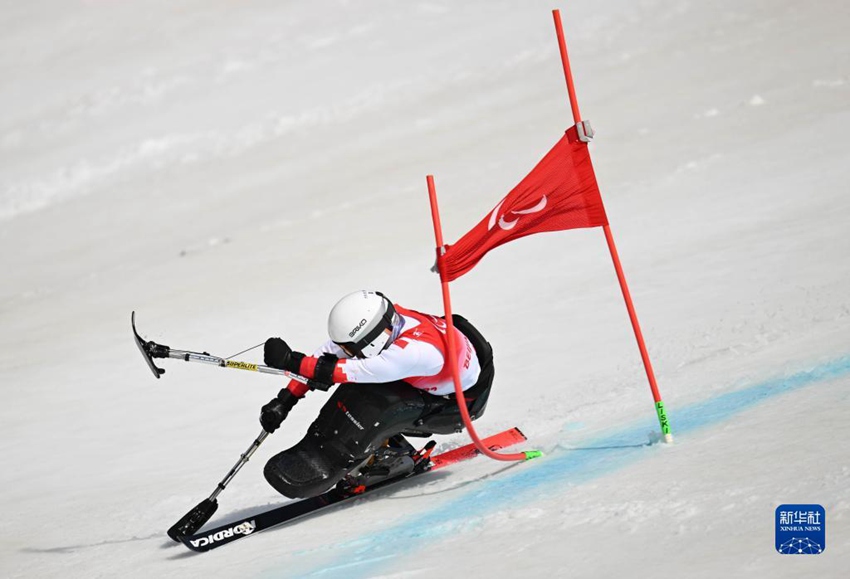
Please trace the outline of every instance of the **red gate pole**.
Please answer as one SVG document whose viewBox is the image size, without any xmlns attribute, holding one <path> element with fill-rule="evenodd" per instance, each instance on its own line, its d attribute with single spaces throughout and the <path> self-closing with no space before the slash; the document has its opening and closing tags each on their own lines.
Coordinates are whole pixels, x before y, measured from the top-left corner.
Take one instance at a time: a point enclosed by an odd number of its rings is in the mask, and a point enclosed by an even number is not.
<svg viewBox="0 0 850 579">
<path fill-rule="evenodd" d="M 625 302 L 640 352 L 655 404 L 660 426 L 666 442 L 671 443 L 673 439 L 671 431 L 654 373 L 625 277 L 610 227 L 606 223 L 603 227 L 606 240 Z M 567 87 L 569 99 L 575 123 L 580 123 L 581 119 L 568 57 L 559 9 L 554 9 L 553 15 Z"/>
<path fill-rule="evenodd" d="M 431 211 L 437 247 L 437 263 L 441 281 L 447 331 L 448 348 L 447 361 L 450 365 L 455 391 L 456 400 L 464 423 L 475 446 L 481 453 L 493 459 L 505 461 L 521 461 L 528 460 L 541 456 L 540 451 L 533 450 L 516 453 L 499 454 L 491 450 L 482 442 L 474 428 L 467 407 L 461 384 L 457 358 L 454 354 L 455 350 L 455 327 L 453 321 L 450 295 L 443 255 L 444 251 L 444 244 L 433 175 L 427 175 L 426 179 L 428 188 Z"/>
</svg>

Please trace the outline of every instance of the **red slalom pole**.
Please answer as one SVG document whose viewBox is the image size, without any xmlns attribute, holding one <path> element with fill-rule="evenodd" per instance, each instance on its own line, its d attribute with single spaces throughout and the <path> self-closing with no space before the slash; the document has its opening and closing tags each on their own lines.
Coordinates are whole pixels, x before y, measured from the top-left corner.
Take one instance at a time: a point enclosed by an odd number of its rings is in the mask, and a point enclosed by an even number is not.
<svg viewBox="0 0 850 579">
<path fill-rule="evenodd" d="M 574 84 L 568 57 L 565 38 L 564 34 L 559 9 L 554 9 L 553 15 L 563 68 L 566 81 L 569 99 L 575 123 L 581 122 L 581 117 L 575 92 Z"/>
<path fill-rule="evenodd" d="M 662 400 L 631 296 L 622 267 L 610 227 L 606 224 L 602 226 L 604 233 L 634 332 L 654 400 L 660 426 L 666 443 L 672 442 L 673 438 Z M 567 85 L 569 99 L 575 123 L 580 123 L 581 119 L 572 76 L 560 14 L 559 10 L 555 9 L 553 15 L 564 73 Z"/>
<path fill-rule="evenodd" d="M 428 188 L 431 211 L 437 247 L 437 264 L 440 275 L 447 328 L 448 350 L 448 362 L 451 368 L 455 391 L 456 399 L 463 421 L 476 448 L 483 454 L 493 459 L 504 461 L 521 461 L 533 459 L 542 455 L 540 451 L 534 450 L 517 453 L 502 454 L 494 452 L 485 445 L 479 437 L 472 424 L 461 385 L 457 360 L 453 354 L 455 350 L 455 342 L 450 293 L 443 257 L 444 245 L 438 206 L 433 176 L 429 174 L 426 178 Z"/>
</svg>

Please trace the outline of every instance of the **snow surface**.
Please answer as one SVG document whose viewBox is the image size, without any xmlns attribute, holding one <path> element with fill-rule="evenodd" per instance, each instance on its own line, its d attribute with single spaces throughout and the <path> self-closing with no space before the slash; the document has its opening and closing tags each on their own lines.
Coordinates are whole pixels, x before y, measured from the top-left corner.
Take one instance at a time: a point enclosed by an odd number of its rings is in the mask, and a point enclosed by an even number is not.
<svg viewBox="0 0 850 579">
<path fill-rule="evenodd" d="M 478 325 L 495 345 L 498 373 L 488 410 L 477 426 L 483 435 L 518 424 L 545 458 L 511 466 L 482 459 L 199 557 L 166 539 L 164 530 L 210 492 L 258 432 L 257 411 L 282 385 L 278 379 L 172 362 L 163 380 L 154 382 L 130 340 L 129 313 L 136 309 L 141 333 L 166 344 L 227 356 L 277 334 L 304 350 L 324 340 L 325 313 L 340 295 L 361 287 L 378 288 L 410 308 L 441 310 L 424 175 L 434 173 L 449 242 L 474 225 L 537 162 L 571 122 L 548 3 L 513 1 L 350 2 L 4 1 L 0 10 L 0 457 L 0 577 L 41 577 L 486 577 L 845 577 L 850 563 L 850 163 L 850 3 L 778 0 L 580 0 L 561 6 L 582 110 L 597 131 L 592 157 L 676 438 L 674 445 L 651 444 L 658 425 L 601 230 L 539 235 L 499 249 L 453 286 L 454 307 Z M 327 397 L 316 393 L 300 404 L 222 495 L 216 523 L 283 500 L 261 478 L 263 461 L 298 439 Z M 827 545 L 821 556 L 787 557 L 774 551 L 774 510 L 781 503 L 820 503 L 826 508 Z M 443 449 L 467 441 L 458 435 L 438 439 Z"/>
</svg>

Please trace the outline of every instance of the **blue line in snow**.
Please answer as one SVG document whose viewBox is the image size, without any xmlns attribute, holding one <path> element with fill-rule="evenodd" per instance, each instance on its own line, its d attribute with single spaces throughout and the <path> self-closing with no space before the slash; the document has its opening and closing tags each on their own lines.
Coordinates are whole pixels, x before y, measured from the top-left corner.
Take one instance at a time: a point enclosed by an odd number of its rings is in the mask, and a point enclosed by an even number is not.
<svg viewBox="0 0 850 579">
<path fill-rule="evenodd" d="M 622 429 L 579 443 L 578 447 L 595 447 L 599 452 L 559 450 L 525 465 L 517 472 L 502 475 L 475 485 L 473 490 L 382 531 L 332 547 L 337 556 L 329 561 L 320 555 L 320 568 L 303 569 L 297 577 L 335 577 L 342 573 L 350 579 L 374 576 L 379 565 L 388 559 L 408 555 L 425 547 L 430 540 L 438 540 L 452 533 L 462 531 L 471 519 L 483 516 L 499 508 L 515 508 L 520 503 L 535 498 L 532 492 L 541 487 L 576 485 L 603 476 L 648 456 L 647 433 L 658 428 L 653 415 L 652 419 L 638 421 Z M 850 374 L 850 357 L 844 357 L 789 376 L 773 379 L 668 412 L 674 435 L 680 435 L 722 422 L 771 398 L 806 387 Z M 279 577 L 282 568 L 292 570 L 295 562 L 291 560 L 266 574 Z"/>
</svg>

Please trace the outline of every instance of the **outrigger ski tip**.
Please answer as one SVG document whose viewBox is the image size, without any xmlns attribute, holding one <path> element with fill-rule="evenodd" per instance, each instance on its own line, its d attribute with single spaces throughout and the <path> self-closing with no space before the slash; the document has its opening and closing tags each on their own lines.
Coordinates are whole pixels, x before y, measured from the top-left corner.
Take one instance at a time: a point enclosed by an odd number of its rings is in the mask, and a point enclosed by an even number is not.
<svg viewBox="0 0 850 579">
<path fill-rule="evenodd" d="M 156 366 L 153 362 L 151 346 L 156 344 L 152 342 L 146 342 L 139 334 L 136 329 L 135 322 L 135 310 L 131 314 L 131 325 L 137 347 L 143 356 L 148 366 L 156 378 L 159 379 L 161 375 L 165 373 L 165 370 Z"/>
<path fill-rule="evenodd" d="M 425 448 L 413 454 L 414 464 L 412 470 L 396 477 L 383 480 L 369 486 L 355 486 L 346 483 L 345 479 L 335 487 L 315 497 L 293 501 L 254 515 L 231 521 L 225 524 L 193 535 L 180 537 L 181 542 L 191 550 L 198 552 L 206 552 L 252 534 L 291 522 L 329 507 L 428 472 L 470 459 L 480 454 L 472 443 L 437 455 L 429 455 L 435 443 L 430 440 Z M 513 428 L 485 438 L 482 442 L 493 451 L 523 442 L 527 439 L 518 428 Z"/>
</svg>

